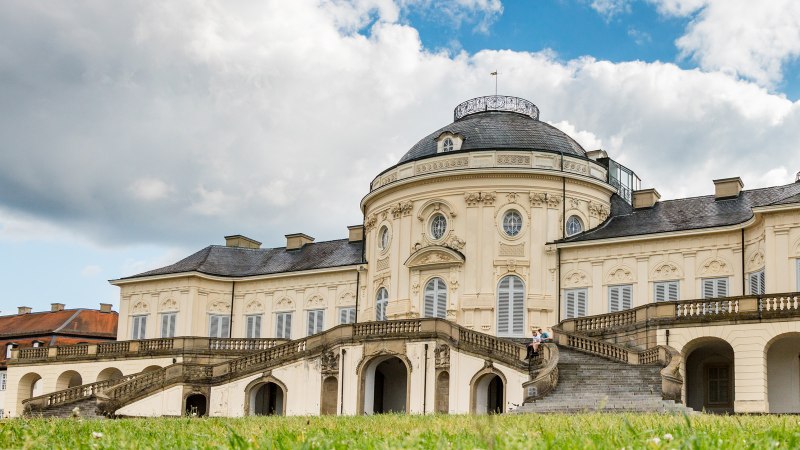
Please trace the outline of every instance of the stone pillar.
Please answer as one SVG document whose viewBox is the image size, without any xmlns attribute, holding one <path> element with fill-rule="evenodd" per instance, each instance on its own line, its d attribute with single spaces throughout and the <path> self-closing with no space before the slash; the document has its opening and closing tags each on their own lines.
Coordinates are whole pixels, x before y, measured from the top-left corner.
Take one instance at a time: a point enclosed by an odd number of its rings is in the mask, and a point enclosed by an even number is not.
<svg viewBox="0 0 800 450">
<path fill-rule="evenodd" d="M 682 300 L 699 298 L 697 291 L 700 282 L 696 278 L 696 252 L 685 252 L 683 255 L 684 261 L 683 265 L 684 269 L 684 279 L 680 286 L 680 299 Z"/>
<path fill-rule="evenodd" d="M 733 343 L 735 348 L 734 355 L 734 412 L 739 413 L 768 413 L 767 392 L 767 380 L 766 361 L 764 351 L 764 342 L 759 339 L 737 339 Z"/>
<path fill-rule="evenodd" d="M 636 289 L 634 293 L 634 299 L 632 307 L 643 305 L 651 302 L 649 295 L 648 282 L 649 276 L 648 265 L 649 257 L 644 256 L 636 258 L 637 264 L 637 278 Z"/>
</svg>

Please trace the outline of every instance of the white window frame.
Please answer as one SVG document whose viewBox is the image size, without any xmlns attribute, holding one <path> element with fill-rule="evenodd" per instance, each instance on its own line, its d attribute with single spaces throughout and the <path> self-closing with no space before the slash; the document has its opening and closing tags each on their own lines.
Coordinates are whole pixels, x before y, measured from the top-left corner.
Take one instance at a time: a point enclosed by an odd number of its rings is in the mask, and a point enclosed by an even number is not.
<svg viewBox="0 0 800 450">
<path fill-rule="evenodd" d="M 497 283 L 496 307 L 497 315 L 496 319 L 497 329 L 497 335 L 505 337 L 525 337 L 525 297 L 526 287 L 524 281 L 519 277 L 515 275 L 506 275 Z M 505 280 L 509 281 L 508 286 L 503 288 L 503 284 Z M 504 304 L 504 296 L 507 303 L 508 304 Z"/>
<path fill-rule="evenodd" d="M 765 281 L 765 272 L 763 267 L 762 269 L 748 274 L 748 291 L 750 295 L 761 295 L 765 294 L 766 290 Z"/>
<path fill-rule="evenodd" d="M 0 391 L 5 391 L 7 386 L 7 371 L 4 371 L 0 372 Z M 2 418 L 1 414 L 0 418 Z"/>
<path fill-rule="evenodd" d="M 565 223 L 565 233 L 567 237 L 570 237 L 581 233 L 585 230 L 585 226 L 582 219 L 577 215 L 570 215 Z M 570 233 L 570 224 L 574 219 L 579 225 L 579 230 L 575 232 Z"/>
<path fill-rule="evenodd" d="M 168 312 L 164 313 L 161 313 L 161 321 L 160 319 L 161 330 L 160 334 L 161 338 L 171 338 L 175 337 L 176 330 L 177 316 L 177 312 Z M 166 320 L 168 323 L 164 324 Z"/>
<path fill-rule="evenodd" d="M 654 282 L 654 297 L 653 295 L 654 302 L 671 301 L 678 301 L 680 298 L 680 284 L 679 280 L 671 280 L 669 281 L 664 281 Z"/>
<path fill-rule="evenodd" d="M 448 137 L 443 140 L 442 145 L 442 152 L 449 152 L 454 150 L 455 144 L 452 138 Z"/>
<path fill-rule="evenodd" d="M 518 237 L 522 229 L 524 222 L 523 218 L 521 213 L 515 209 L 510 209 L 503 214 L 502 221 L 502 229 L 506 236 L 514 238 L 514 237 Z M 517 216 L 512 221 L 511 216 L 513 215 Z"/>
<path fill-rule="evenodd" d="M 376 309 L 375 307 L 377 321 L 383 321 L 387 320 L 387 316 L 386 312 L 388 305 L 388 291 L 385 287 L 381 287 L 378 291 L 376 295 Z"/>
<path fill-rule="evenodd" d="M 44 343 L 41 341 L 36 340 L 32 342 L 32 347 L 34 348 L 38 348 L 43 347 Z"/>
<path fill-rule="evenodd" d="M 586 316 L 588 312 L 588 288 L 575 288 L 573 289 L 564 289 L 564 319 L 567 319 Z"/>
<path fill-rule="evenodd" d="M 208 336 L 211 338 L 227 338 L 231 337 L 230 323 L 231 315 L 212 314 L 208 314 Z M 212 332 L 216 329 L 216 333 Z"/>
<path fill-rule="evenodd" d="M 447 304 L 447 285 L 441 277 L 433 277 L 426 284 L 423 293 L 423 313 L 425 318 L 446 318 Z"/>
<path fill-rule="evenodd" d="M 314 309 L 312 310 L 307 310 L 306 315 L 306 322 L 307 336 L 311 336 L 320 333 L 325 330 L 325 309 Z"/>
<path fill-rule="evenodd" d="M 608 312 L 618 312 L 632 308 L 633 302 L 633 284 L 626 284 L 624 285 L 614 285 L 608 286 Z"/>
<path fill-rule="evenodd" d="M 279 312 L 275 314 L 275 328 L 276 332 L 275 334 L 276 338 L 291 339 L 292 318 L 293 314 L 292 312 Z"/>
<path fill-rule="evenodd" d="M 261 338 L 262 328 L 261 329 L 262 319 L 262 314 L 251 314 L 245 316 L 245 337 L 249 339 L 254 339 Z"/>
<path fill-rule="evenodd" d="M 429 224 L 429 230 L 431 237 L 435 242 L 442 239 L 446 236 L 449 224 L 448 220 L 444 214 L 437 212 L 431 218 Z M 436 228 L 435 224 L 440 218 L 443 222 L 443 227 L 437 227 Z M 437 236 L 437 231 L 441 228 L 441 233 Z"/>
<path fill-rule="evenodd" d="M 147 321 L 148 315 L 135 315 L 131 317 L 131 340 L 139 340 L 146 339 L 147 327 Z"/>
<path fill-rule="evenodd" d="M 715 277 L 711 278 L 701 278 L 701 287 L 700 291 L 703 299 L 720 298 L 728 297 L 730 289 L 729 282 L 729 277 Z"/>
<path fill-rule="evenodd" d="M 354 306 L 352 306 L 339 308 L 338 313 L 338 324 L 350 324 L 355 323 L 356 315 L 356 309 Z"/>
</svg>

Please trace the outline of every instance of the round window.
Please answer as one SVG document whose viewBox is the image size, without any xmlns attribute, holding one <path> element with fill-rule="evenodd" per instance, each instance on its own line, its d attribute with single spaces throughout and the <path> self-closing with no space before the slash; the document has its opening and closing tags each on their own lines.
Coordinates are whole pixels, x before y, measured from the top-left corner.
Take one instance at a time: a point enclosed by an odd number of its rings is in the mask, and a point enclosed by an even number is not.
<svg viewBox="0 0 800 450">
<path fill-rule="evenodd" d="M 567 236 L 572 236 L 582 232 L 583 230 L 583 224 L 581 220 L 578 216 L 570 216 L 566 223 L 566 232 Z"/>
<path fill-rule="evenodd" d="M 506 212 L 503 218 L 503 230 L 508 236 L 513 237 L 518 235 L 522 227 L 522 217 L 518 211 L 514 210 L 510 210 Z"/>
<path fill-rule="evenodd" d="M 379 236 L 379 240 L 378 245 L 380 250 L 386 250 L 389 246 L 390 241 L 390 237 L 388 227 L 384 226 L 380 229 Z"/>
<path fill-rule="evenodd" d="M 443 142 L 443 151 L 445 152 L 449 152 L 453 150 L 453 142 L 451 138 L 446 138 Z"/>
<path fill-rule="evenodd" d="M 447 229 L 447 221 L 444 215 L 440 213 L 436 213 L 432 218 L 430 222 L 430 232 L 432 237 L 436 240 L 441 239 L 444 235 Z"/>
</svg>

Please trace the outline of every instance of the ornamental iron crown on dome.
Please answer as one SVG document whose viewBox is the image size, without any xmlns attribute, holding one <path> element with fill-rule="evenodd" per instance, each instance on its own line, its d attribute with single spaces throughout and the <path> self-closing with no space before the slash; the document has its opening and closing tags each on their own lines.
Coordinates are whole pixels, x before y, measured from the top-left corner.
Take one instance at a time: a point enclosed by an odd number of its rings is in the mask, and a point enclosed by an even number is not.
<svg viewBox="0 0 800 450">
<path fill-rule="evenodd" d="M 454 110 L 454 122 L 466 116 L 477 113 L 489 111 L 498 111 L 513 112 L 525 115 L 535 120 L 539 120 L 539 110 L 537 106 L 528 100 L 522 98 L 511 96 L 492 95 L 478 97 L 465 101 L 458 105 Z"/>
</svg>

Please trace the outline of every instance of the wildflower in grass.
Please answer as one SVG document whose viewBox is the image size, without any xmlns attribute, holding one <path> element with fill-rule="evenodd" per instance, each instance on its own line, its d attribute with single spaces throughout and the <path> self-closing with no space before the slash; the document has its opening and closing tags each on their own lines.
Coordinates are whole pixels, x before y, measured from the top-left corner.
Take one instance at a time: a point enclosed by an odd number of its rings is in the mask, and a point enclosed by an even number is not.
<svg viewBox="0 0 800 450">
<path fill-rule="evenodd" d="M 99 439 L 103 437 L 103 433 L 101 432 L 92 432 L 92 437 L 95 439 Z"/>
<path fill-rule="evenodd" d="M 667 433 L 663 435 L 663 439 L 668 442 L 672 441 L 673 439 L 673 435 L 669 434 L 671 433 Z"/>
<path fill-rule="evenodd" d="M 659 437 L 656 436 L 651 438 L 646 442 L 650 443 L 654 443 L 652 444 L 659 445 L 661 441 L 661 440 Z"/>
</svg>

